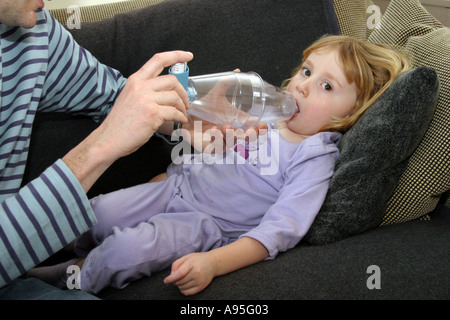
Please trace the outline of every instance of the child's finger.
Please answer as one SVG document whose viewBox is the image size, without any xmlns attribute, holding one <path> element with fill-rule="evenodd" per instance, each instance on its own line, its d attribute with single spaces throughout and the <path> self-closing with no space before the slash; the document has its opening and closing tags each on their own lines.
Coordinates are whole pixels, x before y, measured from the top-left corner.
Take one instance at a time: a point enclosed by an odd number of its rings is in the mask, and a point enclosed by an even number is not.
<svg viewBox="0 0 450 320">
<path fill-rule="evenodd" d="M 165 284 L 176 283 L 176 282 L 181 280 L 184 276 L 185 275 L 178 270 L 175 271 L 172 271 L 170 275 L 165 278 L 164 281 Z"/>
<path fill-rule="evenodd" d="M 164 279 L 164 284 L 174 283 L 181 280 L 183 278 L 190 272 L 190 269 L 183 266 L 183 264 L 184 260 L 176 260 L 172 265 L 172 269 L 171 274 Z"/>
</svg>

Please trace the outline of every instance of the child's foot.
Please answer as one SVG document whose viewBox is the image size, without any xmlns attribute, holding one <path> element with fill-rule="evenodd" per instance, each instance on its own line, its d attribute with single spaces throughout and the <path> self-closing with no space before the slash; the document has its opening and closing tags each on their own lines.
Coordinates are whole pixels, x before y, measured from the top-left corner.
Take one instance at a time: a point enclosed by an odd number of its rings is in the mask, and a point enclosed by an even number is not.
<svg viewBox="0 0 450 320">
<path fill-rule="evenodd" d="M 75 264 L 81 260 L 81 258 L 75 258 L 68 261 L 55 265 L 51 266 L 37 267 L 30 270 L 25 274 L 25 277 L 28 278 L 32 277 L 37 278 L 49 284 L 61 289 L 67 289 L 67 280 L 71 274 L 67 272 L 68 267 Z"/>
</svg>

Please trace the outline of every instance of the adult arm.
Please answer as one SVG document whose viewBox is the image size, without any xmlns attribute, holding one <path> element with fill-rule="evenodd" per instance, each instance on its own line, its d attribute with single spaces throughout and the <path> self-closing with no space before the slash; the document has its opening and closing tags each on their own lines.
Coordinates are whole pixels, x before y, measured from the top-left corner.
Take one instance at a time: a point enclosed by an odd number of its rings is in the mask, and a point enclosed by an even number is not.
<svg viewBox="0 0 450 320">
<path fill-rule="evenodd" d="M 43 112 L 60 112 L 89 115 L 98 121 L 103 120 L 100 126 L 62 159 L 79 181 L 85 191 L 89 190 L 92 185 L 107 168 L 118 159 L 135 151 L 149 140 L 155 131 L 166 121 L 187 122 L 185 110 L 189 103 L 187 93 L 173 75 L 158 76 L 164 68 L 179 62 L 189 62 L 194 56 L 188 52 L 176 51 L 156 54 L 134 74 L 125 80 L 119 72 L 102 64 L 87 51 L 76 43 L 73 38 L 48 12 L 44 11 L 48 27 L 49 40 L 48 47 L 48 64 L 46 76 L 38 111 Z"/>
<path fill-rule="evenodd" d="M 114 161 L 135 151 L 150 139 L 156 130 L 166 121 L 175 121 L 186 122 L 185 108 L 189 103 L 187 93 L 174 76 L 158 76 L 164 68 L 179 62 L 190 61 L 193 56 L 190 52 L 175 51 L 157 54 L 150 59 L 139 71 L 130 77 L 109 114 L 99 127 L 95 130 L 83 141 L 66 155 L 63 160 L 74 173 L 86 192 L 98 178 Z"/>
<path fill-rule="evenodd" d="M 58 160 L 43 172 L 40 176 L 21 188 L 17 193 L 2 201 L 0 209 L 0 288 L 12 281 L 59 250 L 93 226 L 97 221 L 84 191 L 73 174 L 62 161 Z"/>
<path fill-rule="evenodd" d="M 47 18 L 50 27 L 47 33 L 59 41 L 49 43 L 49 62 L 38 111 L 61 111 L 78 114 L 89 114 L 100 120 L 109 114 L 103 123 L 85 140 L 72 150 L 62 159 L 56 161 L 37 178 L 21 188 L 15 182 L 21 179 L 2 181 L 1 194 L 4 196 L 0 205 L 0 288 L 44 260 L 96 224 L 96 219 L 85 193 L 106 168 L 117 159 L 132 152 L 148 140 L 157 127 L 166 119 L 185 121 L 184 110 L 188 97 L 183 95 L 184 89 L 171 76 L 155 78 L 166 65 L 191 59 L 193 54 L 182 52 L 173 52 L 156 55 L 123 86 L 125 80 L 115 71 L 100 64 L 87 52 L 76 44 L 52 18 Z M 27 159 L 24 151 L 24 157 L 8 165 L 15 168 Z M 79 72 L 83 77 L 73 82 L 74 70 Z M 46 24 L 41 23 L 37 28 L 45 28 Z M 19 176 L 24 174 L 18 171 L 14 176 Z M 109 105 L 116 101 L 113 108 Z M 34 114 L 35 110 L 31 110 L 29 114 Z"/>
</svg>

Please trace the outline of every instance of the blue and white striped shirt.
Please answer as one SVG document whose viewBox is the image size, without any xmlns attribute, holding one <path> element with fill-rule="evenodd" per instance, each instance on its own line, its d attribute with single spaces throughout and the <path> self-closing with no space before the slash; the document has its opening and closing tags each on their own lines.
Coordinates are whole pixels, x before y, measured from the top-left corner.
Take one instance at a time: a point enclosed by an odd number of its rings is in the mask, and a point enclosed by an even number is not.
<svg viewBox="0 0 450 320">
<path fill-rule="evenodd" d="M 0 277 L 0 288 L 10 282 L 63 247 L 96 223 L 96 219 L 85 193 L 77 179 L 61 159 L 57 161 L 43 172 L 40 176 L 20 189 L 28 154 L 32 125 L 36 112 L 62 112 L 89 115 L 98 121 L 106 116 L 126 81 L 119 72 L 101 64 L 88 52 L 77 44 L 66 30 L 44 9 L 38 13 L 37 25 L 31 29 L 7 26 L 0 23 Z"/>
</svg>

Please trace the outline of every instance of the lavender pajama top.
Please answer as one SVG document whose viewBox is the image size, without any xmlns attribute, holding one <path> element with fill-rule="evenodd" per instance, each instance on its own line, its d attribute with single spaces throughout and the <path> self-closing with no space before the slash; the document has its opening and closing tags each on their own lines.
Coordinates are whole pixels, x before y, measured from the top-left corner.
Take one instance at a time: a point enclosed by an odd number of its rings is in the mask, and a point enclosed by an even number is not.
<svg viewBox="0 0 450 320">
<path fill-rule="evenodd" d="M 179 157 L 168 167 L 168 180 L 156 183 L 148 183 L 117 191 L 91 199 L 91 204 L 99 223 L 76 241 L 75 249 L 78 255 L 86 258 L 78 280 L 82 290 L 95 294 L 107 286 L 122 288 L 137 279 L 167 267 L 178 258 L 192 252 L 207 251 L 230 243 L 241 237 L 251 237 L 262 243 L 270 253 L 268 259 L 272 259 L 279 253 L 295 246 L 309 229 L 324 200 L 339 152 L 337 146 L 341 134 L 328 132 L 316 134 L 300 143 L 290 143 L 280 136 L 278 130 L 273 129 L 259 137 L 258 143 L 248 144 L 240 140 L 233 149 L 221 155 L 192 154 Z"/>
<path fill-rule="evenodd" d="M 266 136 L 260 138 L 258 143 L 252 146 L 242 141 L 238 142 L 233 152 L 229 152 L 225 155 L 186 155 L 174 161 L 168 168 L 168 175 L 181 175 L 185 177 L 180 187 L 184 199 L 199 210 L 212 216 L 225 233 L 241 232 L 241 237 L 251 237 L 262 243 L 269 252 L 269 258 L 273 258 L 279 253 L 295 246 L 307 232 L 323 203 L 339 152 L 337 145 L 342 134 L 331 132 L 319 133 L 299 143 L 288 142 L 279 134 L 278 130 L 270 130 Z M 198 164 L 200 156 L 202 164 Z"/>
</svg>

